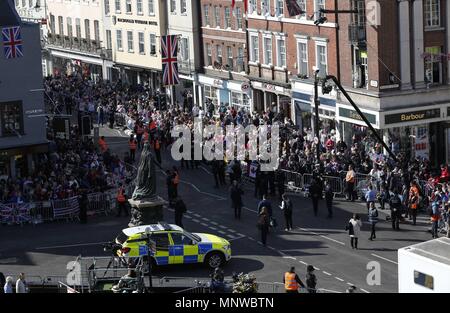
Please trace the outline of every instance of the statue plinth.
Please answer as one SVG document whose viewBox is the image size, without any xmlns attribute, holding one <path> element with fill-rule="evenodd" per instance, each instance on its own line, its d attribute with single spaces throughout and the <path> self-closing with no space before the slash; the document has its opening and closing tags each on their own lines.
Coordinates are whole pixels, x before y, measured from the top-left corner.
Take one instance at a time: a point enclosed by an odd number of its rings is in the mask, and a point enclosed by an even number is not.
<svg viewBox="0 0 450 313">
<path fill-rule="evenodd" d="M 159 222 L 164 220 L 163 213 L 163 206 L 168 202 L 158 196 L 154 197 L 145 199 L 135 200 L 132 199 L 128 200 L 131 206 L 131 219 L 128 225 L 131 227 L 151 224 L 155 224 Z"/>
</svg>

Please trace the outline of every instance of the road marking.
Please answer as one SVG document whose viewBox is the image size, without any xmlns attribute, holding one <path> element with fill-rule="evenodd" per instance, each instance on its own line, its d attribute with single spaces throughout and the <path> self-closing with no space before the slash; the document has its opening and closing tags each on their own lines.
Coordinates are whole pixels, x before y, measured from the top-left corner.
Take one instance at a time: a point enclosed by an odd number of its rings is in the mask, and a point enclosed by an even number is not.
<svg viewBox="0 0 450 313">
<path fill-rule="evenodd" d="M 0 264 L 5 264 L 18 263 L 18 258 L 14 257 L 10 258 L 0 259 Z"/>
<path fill-rule="evenodd" d="M 210 226 L 205 223 L 199 223 L 204 226 L 208 227 Z"/>
<path fill-rule="evenodd" d="M 168 210 L 172 212 L 174 212 L 176 210 L 169 208 Z"/>
<path fill-rule="evenodd" d="M 108 243 L 106 242 L 99 242 L 95 243 L 88 243 L 80 244 L 64 245 L 54 246 L 38 247 L 34 249 L 36 250 L 43 250 L 50 249 L 63 248 L 74 247 L 85 246 L 100 245 Z"/>
<path fill-rule="evenodd" d="M 231 239 L 229 239 L 229 241 L 233 241 L 241 239 L 247 237 L 245 236 L 238 236 L 240 237 L 235 237 Z"/>
<path fill-rule="evenodd" d="M 211 221 L 211 224 L 216 225 L 218 225 L 218 223 Z"/>
<path fill-rule="evenodd" d="M 344 279 L 340 278 L 335 276 L 334 278 L 342 282 L 344 282 Z"/>
<path fill-rule="evenodd" d="M 315 266 L 314 265 L 315 270 L 321 271 L 320 270 L 320 268 L 319 268 Z"/>
<path fill-rule="evenodd" d="M 296 258 L 291 256 L 283 256 L 284 259 L 291 259 L 296 260 Z"/>
<path fill-rule="evenodd" d="M 349 282 L 347 282 L 347 285 L 352 286 L 353 286 L 355 285 Z"/>
<path fill-rule="evenodd" d="M 331 276 L 333 275 L 325 271 L 322 271 L 325 275 L 330 276 Z"/>
<path fill-rule="evenodd" d="M 299 260 L 299 262 L 305 265 L 307 265 L 307 263 L 301 260 Z"/>
<path fill-rule="evenodd" d="M 240 236 L 244 236 L 245 238 L 245 235 L 240 233 L 236 233 L 236 235 Z"/>
<path fill-rule="evenodd" d="M 253 237 L 248 237 L 249 240 L 256 241 Z"/>
<path fill-rule="evenodd" d="M 360 288 L 360 290 L 366 293 L 370 293 L 370 292 L 364 289 Z"/>
<path fill-rule="evenodd" d="M 226 232 L 219 230 L 218 229 L 218 233 L 222 234 L 226 234 Z"/>
<path fill-rule="evenodd" d="M 200 221 L 198 219 L 192 218 L 192 221 L 199 223 Z"/>
<path fill-rule="evenodd" d="M 212 175 L 212 173 L 205 168 L 206 167 L 200 166 L 200 168 L 210 175 Z"/>
<path fill-rule="evenodd" d="M 193 213 L 193 215 L 200 218 L 202 216 L 198 214 L 196 214 L 198 213 Z"/>
<path fill-rule="evenodd" d="M 398 263 L 389 259 L 382 257 L 378 255 L 372 253 L 371 255 L 375 257 L 379 258 L 392 263 L 395 264 L 399 265 L 398 264 Z"/>
<path fill-rule="evenodd" d="M 187 215 L 185 215 L 185 218 L 192 219 L 192 217 Z"/>
<path fill-rule="evenodd" d="M 258 211 L 256 210 L 250 209 L 244 206 L 242 208 L 249 211 L 256 213 L 258 213 Z"/>
<path fill-rule="evenodd" d="M 334 239 L 327 236 L 321 235 L 317 233 L 304 228 L 296 227 L 296 228 L 301 230 L 315 235 L 331 241 L 339 244 L 345 246 L 345 243 L 339 241 Z"/>
<path fill-rule="evenodd" d="M 220 225 L 218 226 L 223 229 L 228 229 L 226 226 Z"/>
<path fill-rule="evenodd" d="M 277 251 L 276 249 L 270 246 L 267 246 L 268 248 L 274 251 Z M 285 255 L 287 255 L 281 251 L 278 251 L 280 254 Z"/>
<path fill-rule="evenodd" d="M 209 226 L 209 228 L 213 230 L 217 230 L 217 228 L 212 226 Z"/>
<path fill-rule="evenodd" d="M 201 218 L 206 221 L 211 221 L 207 218 L 203 217 Z"/>
<path fill-rule="evenodd" d="M 194 188 L 197 192 L 207 195 L 208 195 L 222 201 L 227 199 L 217 195 L 210 193 L 201 191 L 199 188 L 192 183 L 182 180 L 179 181 L 185 184 L 189 185 Z"/>
</svg>

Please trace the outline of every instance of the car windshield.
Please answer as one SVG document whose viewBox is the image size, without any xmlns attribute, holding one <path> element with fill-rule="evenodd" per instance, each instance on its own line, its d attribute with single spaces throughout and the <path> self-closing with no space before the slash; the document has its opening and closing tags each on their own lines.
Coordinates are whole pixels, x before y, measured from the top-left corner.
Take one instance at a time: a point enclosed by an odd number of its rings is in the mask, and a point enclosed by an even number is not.
<svg viewBox="0 0 450 313">
<path fill-rule="evenodd" d="M 190 233 L 186 231 L 184 231 L 184 235 L 185 235 L 196 240 L 197 242 L 201 242 L 201 238 L 197 235 Z"/>
</svg>

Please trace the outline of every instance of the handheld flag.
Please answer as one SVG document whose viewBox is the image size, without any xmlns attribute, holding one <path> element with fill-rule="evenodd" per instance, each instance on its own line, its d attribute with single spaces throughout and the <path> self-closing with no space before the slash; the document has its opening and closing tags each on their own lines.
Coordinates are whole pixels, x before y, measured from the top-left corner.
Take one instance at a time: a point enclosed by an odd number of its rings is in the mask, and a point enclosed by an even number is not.
<svg viewBox="0 0 450 313">
<path fill-rule="evenodd" d="M 161 37 L 161 45 L 162 61 L 163 81 L 163 85 L 168 86 L 175 85 L 179 84 L 178 61 L 177 59 L 178 49 L 178 40 L 177 35 L 168 35 Z"/>
<path fill-rule="evenodd" d="M 20 26 L 13 26 L 11 27 L 6 27 L 2 29 L 2 38 L 4 48 L 4 52 L 6 59 L 17 58 L 23 56 L 22 43 L 22 39 L 20 30 Z"/>
</svg>

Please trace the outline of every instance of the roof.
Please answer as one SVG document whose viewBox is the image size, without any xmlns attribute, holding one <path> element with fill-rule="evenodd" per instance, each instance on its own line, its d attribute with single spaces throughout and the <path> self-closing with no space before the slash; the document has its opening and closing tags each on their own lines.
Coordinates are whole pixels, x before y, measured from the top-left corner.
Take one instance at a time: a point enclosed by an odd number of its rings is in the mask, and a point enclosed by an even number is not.
<svg viewBox="0 0 450 313">
<path fill-rule="evenodd" d="M 123 229 L 123 233 L 128 236 L 129 236 L 140 233 L 145 233 L 146 228 L 149 226 L 152 232 L 167 230 L 175 230 L 180 231 L 184 230 L 180 227 L 176 225 L 172 224 L 160 223 L 162 224 L 154 224 L 138 226 L 129 228 Z"/>
<path fill-rule="evenodd" d="M 443 237 L 436 239 L 406 247 L 401 249 L 417 255 L 419 255 L 444 264 L 450 265 L 450 238 Z"/>
<path fill-rule="evenodd" d="M 0 26 L 6 26 L 19 25 L 21 22 L 21 20 L 17 13 L 17 12 L 11 0 L 0 0 Z"/>
</svg>

